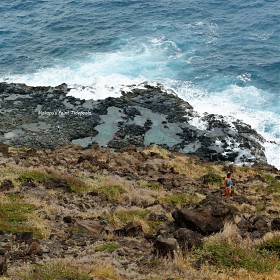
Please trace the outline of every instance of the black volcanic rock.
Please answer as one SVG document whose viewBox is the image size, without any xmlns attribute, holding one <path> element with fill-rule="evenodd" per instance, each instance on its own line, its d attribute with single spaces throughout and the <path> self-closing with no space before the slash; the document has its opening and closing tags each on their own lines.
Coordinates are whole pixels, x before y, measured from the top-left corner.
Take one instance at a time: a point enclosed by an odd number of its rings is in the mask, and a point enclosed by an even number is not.
<svg viewBox="0 0 280 280">
<path fill-rule="evenodd" d="M 215 161 L 244 162 L 253 162 L 266 163 L 264 149 L 261 144 L 264 140 L 259 134 L 248 125 L 237 120 L 230 123 L 221 115 L 205 114 L 201 117 L 189 103 L 179 98 L 175 93 L 166 91 L 161 85 L 153 86 L 144 83 L 138 88 L 132 88 L 127 92 L 121 92 L 122 96 L 118 98 L 109 97 L 103 100 L 82 100 L 67 95 L 70 90 L 65 83 L 56 87 L 31 87 L 24 84 L 16 84 L 0 83 L 0 142 L 17 147 L 30 147 L 38 149 L 53 149 L 63 145 L 73 143 L 87 148 L 95 144 L 120 150 L 130 144 L 140 147 L 155 144 L 159 145 L 171 150 L 175 150 L 185 153 L 195 155 L 203 159 L 209 159 Z M 197 121 L 203 125 L 197 125 Z"/>
</svg>

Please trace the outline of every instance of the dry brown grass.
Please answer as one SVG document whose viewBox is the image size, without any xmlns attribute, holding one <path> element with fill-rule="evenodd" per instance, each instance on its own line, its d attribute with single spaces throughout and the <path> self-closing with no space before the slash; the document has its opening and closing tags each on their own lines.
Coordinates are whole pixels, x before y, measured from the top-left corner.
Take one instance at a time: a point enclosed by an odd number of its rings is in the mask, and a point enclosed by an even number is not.
<svg viewBox="0 0 280 280">
<path fill-rule="evenodd" d="M 113 265 L 111 264 L 107 264 L 105 265 L 95 266 L 92 270 L 90 274 L 96 278 L 94 279 L 98 279 L 102 280 L 104 279 L 113 280 L 122 280 L 124 279 L 120 277 L 116 271 Z"/>
<path fill-rule="evenodd" d="M 151 279 L 163 280 L 169 277 L 173 279 L 180 280 L 212 280 L 216 279 L 221 280 L 262 280 L 280 280 L 280 271 L 274 270 L 267 273 L 260 273 L 250 272 L 242 268 L 238 269 L 225 269 L 217 268 L 210 266 L 206 264 L 202 266 L 200 270 L 194 269 L 193 264 L 194 260 L 191 254 L 183 257 L 181 255 L 177 255 L 174 259 L 159 259 L 153 261 L 153 269 L 151 269 L 151 273 L 145 278 L 146 280 Z M 158 278 L 156 278 L 154 274 L 157 270 L 158 274 Z M 164 270 L 161 268 L 164 267 Z"/>
<path fill-rule="evenodd" d="M 170 208 L 172 204 L 150 206 L 157 200 L 166 198 L 180 206 L 181 202 L 180 196 L 174 196 L 180 192 L 186 195 L 187 201 L 197 203 L 205 197 L 195 188 L 182 189 L 167 191 L 162 188 L 151 185 L 146 181 L 130 181 L 115 175 L 93 173 L 87 169 L 76 169 L 77 156 L 81 153 L 78 149 L 73 155 L 65 155 L 65 149 L 61 149 L 58 155 L 53 154 L 54 159 L 56 155 L 61 164 L 58 168 L 41 166 L 37 168 L 20 166 L 11 163 L 6 166 L 0 166 L 0 182 L 5 179 L 11 179 L 15 186 L 15 191 L 19 190 L 18 176 L 24 172 L 31 172 L 36 171 L 66 179 L 74 185 L 81 182 L 86 187 L 73 195 L 59 190 L 45 190 L 48 194 L 47 198 L 31 195 L 27 192 L 19 198 L 21 202 L 37 206 L 36 215 L 31 215 L 27 225 L 39 229 L 45 237 L 51 233 L 64 234 L 64 228 L 58 228 L 54 220 L 56 215 L 78 217 L 82 219 L 102 217 L 109 221 L 110 226 L 120 227 L 133 220 L 140 223 L 145 233 L 150 233 L 153 228 L 147 217 L 149 212 L 160 213 L 168 217 L 168 221 L 172 221 Z M 77 259 L 67 257 L 63 260 L 55 259 L 53 263 L 61 262 L 69 266 L 73 265 L 91 275 L 98 280 L 165 280 L 169 278 L 176 280 L 211 280 L 215 279 L 222 280 L 280 280 L 280 272 L 275 270 L 265 273 L 250 272 L 240 268 L 231 269 L 204 264 L 199 271 L 194 269 L 193 263 L 198 259 L 194 252 L 190 252 L 185 256 L 178 255 L 173 259 L 151 259 L 148 269 L 145 265 L 137 267 L 138 263 L 130 257 L 134 257 L 134 251 L 128 246 L 120 249 L 130 250 L 130 255 L 120 256 L 115 252 L 95 252 L 95 244 L 82 249 Z M 280 211 L 280 194 L 276 192 L 269 193 L 267 189 L 269 182 L 251 181 L 246 182 L 250 176 L 260 175 L 265 178 L 274 175 L 264 171 L 260 172 L 249 167 L 234 167 L 233 177 L 237 180 L 237 184 L 244 184 L 244 193 L 239 194 L 246 197 L 254 204 L 239 204 L 232 202 L 242 215 L 249 218 L 257 213 L 273 216 L 267 210 Z M 207 173 L 212 172 L 220 176 L 224 176 L 227 165 L 203 162 L 193 158 L 177 153 L 172 153 L 157 146 L 151 146 L 143 151 L 148 154 L 153 151 L 163 158 L 154 161 L 160 165 L 164 162 L 169 167 L 193 180 L 199 179 Z M 280 238 L 279 233 L 273 232 L 267 234 L 261 239 L 253 241 L 242 239 L 235 224 L 226 223 L 222 231 L 204 239 L 209 243 L 225 243 L 234 248 L 241 248 L 251 250 L 257 245 L 274 238 Z M 90 191 L 99 190 L 100 194 L 105 194 L 117 185 L 121 191 L 115 193 L 105 206 L 96 204 L 93 208 L 82 210 L 78 207 L 82 202 L 83 195 Z M 11 264 L 10 278 L 0 278 L 2 280 L 14 280 L 17 272 L 32 269 L 29 264 L 16 269 Z M 116 242 L 116 236 L 112 234 L 102 236 L 102 242 Z M 8 203 L 10 199 L 8 194 L 0 193 L 0 203 Z M 128 153 L 125 157 L 125 164 L 138 163 Z M 269 198 L 267 206 L 261 204 L 263 195 Z M 64 198 L 70 201 L 71 207 L 60 203 Z M 106 162 L 109 154 L 104 152 L 103 157 L 98 160 Z M 39 182 L 37 189 L 43 188 Z M 241 215 L 234 221 L 236 222 L 241 219 Z M 217 186 L 209 186 L 209 188 L 217 188 Z M 153 158 L 148 163 L 153 164 Z M 94 155 L 93 150 L 88 153 Z M 52 217 L 50 221 L 46 216 Z M 117 153 L 116 158 L 120 157 Z"/>
<path fill-rule="evenodd" d="M 226 222 L 222 231 L 211 236 L 205 239 L 208 242 L 225 242 L 229 244 L 234 246 L 242 244 L 244 241 L 241 236 L 239 232 L 239 230 L 236 225 L 231 222 Z"/>
</svg>

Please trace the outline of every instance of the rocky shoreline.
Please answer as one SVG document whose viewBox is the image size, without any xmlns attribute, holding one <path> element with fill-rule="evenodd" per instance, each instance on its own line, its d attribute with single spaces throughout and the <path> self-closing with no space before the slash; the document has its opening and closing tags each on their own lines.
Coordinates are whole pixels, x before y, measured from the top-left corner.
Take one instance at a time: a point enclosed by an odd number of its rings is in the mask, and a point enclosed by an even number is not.
<svg viewBox="0 0 280 280">
<path fill-rule="evenodd" d="M 56 87 L 31 87 L 24 84 L 16 84 L 0 83 L 0 142 L 17 147 L 32 147 L 38 149 L 53 149 L 68 144 L 78 144 L 84 147 L 89 147 L 94 144 L 115 149 L 120 149 L 130 144 L 140 147 L 156 144 L 169 149 L 211 160 L 244 163 L 256 162 L 267 163 L 262 145 L 264 139 L 248 125 L 238 120 L 230 122 L 224 117 L 220 115 L 206 114 L 200 117 L 190 104 L 178 97 L 172 92 L 167 92 L 161 85 L 153 86 L 144 83 L 138 88 L 131 87 L 130 91 L 121 93 L 121 98 L 107 98 L 103 100 L 81 100 L 67 95 L 70 90 L 65 83 Z"/>
<path fill-rule="evenodd" d="M 193 109 L 191 105 L 177 97 L 174 93 L 165 91 L 161 86 L 151 86 L 143 84 L 141 88 L 131 88 L 131 92 L 123 92 L 121 97 L 102 100 L 80 100 L 67 95 L 70 89 L 65 85 L 54 87 L 30 87 L 25 85 L 1 83 L 0 88 L 0 201 L 0 280 L 35 280 L 39 279 L 74 280 L 97 280 L 112 279 L 116 280 L 219 279 L 267 279 L 278 279 L 280 269 L 279 254 L 280 210 L 279 206 L 280 176 L 279 170 L 267 164 L 262 145 L 263 139 L 249 126 L 237 120 L 229 123 L 223 116 L 205 114 L 201 117 Z M 232 172 L 234 191 L 230 199 L 226 199 L 221 188 L 224 174 Z M 251 166 L 230 165 L 226 162 L 251 162 Z"/>
</svg>

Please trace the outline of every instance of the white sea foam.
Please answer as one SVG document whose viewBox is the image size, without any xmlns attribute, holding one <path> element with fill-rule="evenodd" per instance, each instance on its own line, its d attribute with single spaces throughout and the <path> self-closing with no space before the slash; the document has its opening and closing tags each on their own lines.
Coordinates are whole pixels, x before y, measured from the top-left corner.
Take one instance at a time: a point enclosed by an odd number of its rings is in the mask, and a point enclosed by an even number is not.
<svg viewBox="0 0 280 280">
<path fill-rule="evenodd" d="M 201 116 L 198 115 L 198 116 L 193 117 L 190 121 L 189 119 L 189 124 L 201 130 L 206 130 L 208 126 L 207 123 L 201 120 Z"/>
<path fill-rule="evenodd" d="M 151 38 L 149 46 L 145 45 L 130 46 L 125 49 L 118 52 L 108 53 L 96 53 L 88 57 L 83 61 L 72 61 L 56 67 L 38 70 L 37 72 L 23 75 L 14 75 L 6 77 L 0 77 L 0 81 L 24 83 L 35 86 L 55 86 L 66 82 L 71 89 L 69 94 L 77 98 L 86 99 L 103 99 L 109 97 L 119 97 L 121 90 L 127 91 L 131 90 L 131 85 L 137 86 L 145 81 L 156 84 L 157 82 L 161 83 L 168 89 L 172 89 L 182 98 L 189 102 L 200 115 L 206 112 L 226 116 L 228 122 L 237 119 L 249 124 L 267 140 L 264 144 L 266 157 L 269 163 L 280 169 L 280 116 L 269 108 L 269 104 L 274 104 L 277 108 L 277 101 L 269 100 L 268 103 L 266 99 L 269 95 L 253 86 L 241 87 L 232 85 L 222 91 L 212 92 L 193 86 L 191 82 L 172 79 L 173 71 L 166 66 L 167 61 L 176 61 L 176 57 L 180 53 L 180 49 L 172 42 L 167 40 L 163 37 L 159 39 Z M 201 129 L 205 129 L 205 124 L 198 122 L 198 118 L 193 118 L 192 124 Z M 248 72 L 238 78 L 244 81 L 249 81 L 251 77 Z M 192 64 L 191 59 L 188 63 Z"/>
<path fill-rule="evenodd" d="M 280 169 L 280 117 L 277 113 L 269 111 L 263 111 L 262 109 L 266 103 L 265 95 L 267 95 L 254 87 L 240 87 L 233 85 L 229 87 L 225 90 L 220 92 L 209 93 L 205 91 L 195 88 L 194 90 L 191 85 L 185 84 L 177 90 L 178 95 L 189 102 L 194 108 L 197 111 L 201 114 L 205 112 L 227 116 L 227 121 L 239 119 L 248 124 L 260 134 L 263 136 L 266 142 L 261 144 L 265 147 L 265 153 L 269 164 L 273 165 Z M 275 100 L 276 104 L 279 101 Z"/>
</svg>

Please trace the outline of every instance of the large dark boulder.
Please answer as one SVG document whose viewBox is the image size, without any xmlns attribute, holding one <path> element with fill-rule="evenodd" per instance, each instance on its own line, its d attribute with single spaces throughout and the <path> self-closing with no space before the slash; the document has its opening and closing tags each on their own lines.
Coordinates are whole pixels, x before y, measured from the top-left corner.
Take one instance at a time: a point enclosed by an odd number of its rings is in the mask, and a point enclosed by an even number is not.
<svg viewBox="0 0 280 280">
<path fill-rule="evenodd" d="M 2 153 L 2 155 L 8 155 L 9 146 L 5 144 L 0 142 L 0 153 Z"/>
<path fill-rule="evenodd" d="M 49 189 L 58 189 L 56 188 L 62 189 L 66 191 L 72 192 L 71 188 L 68 183 L 67 180 L 58 178 L 49 178 L 51 179 L 47 179 L 44 183 L 44 186 Z"/>
<path fill-rule="evenodd" d="M 271 228 L 272 230 L 276 230 L 280 231 L 280 218 L 276 218 L 272 220 L 271 224 Z"/>
<path fill-rule="evenodd" d="M 197 231 L 203 235 L 209 235 L 213 233 L 218 232 L 222 229 L 224 224 L 224 220 L 223 217 L 217 217 L 212 215 L 211 210 L 205 209 L 177 209 L 172 212 L 172 217 L 174 218 L 176 226 L 189 229 L 193 231 Z"/>
<path fill-rule="evenodd" d="M 174 258 L 175 254 L 179 252 L 179 245 L 176 239 L 172 238 L 166 238 L 158 237 L 154 242 L 154 253 L 161 257 L 170 257 Z"/>
<path fill-rule="evenodd" d="M 203 236 L 197 232 L 192 231 L 186 228 L 179 228 L 174 234 L 174 236 L 177 241 L 179 245 L 182 250 L 190 250 L 190 249 L 198 247 L 202 242 Z"/>
<path fill-rule="evenodd" d="M 7 272 L 7 261 L 5 257 L 1 256 L 0 257 L 0 275 L 5 275 Z"/>
<path fill-rule="evenodd" d="M 22 241 L 27 242 L 31 241 L 33 238 L 33 232 L 18 232 L 15 234 L 16 238 L 17 241 L 21 241 L 22 243 Z"/>
<path fill-rule="evenodd" d="M 115 230 L 115 233 L 118 235 L 123 236 L 127 236 L 134 237 L 139 236 L 144 234 L 141 224 L 137 222 L 133 221 L 127 224 L 122 228 Z"/>
<path fill-rule="evenodd" d="M 14 188 L 14 186 L 11 180 L 5 180 L 1 183 L 0 187 L 0 191 L 8 191 Z"/>
</svg>

